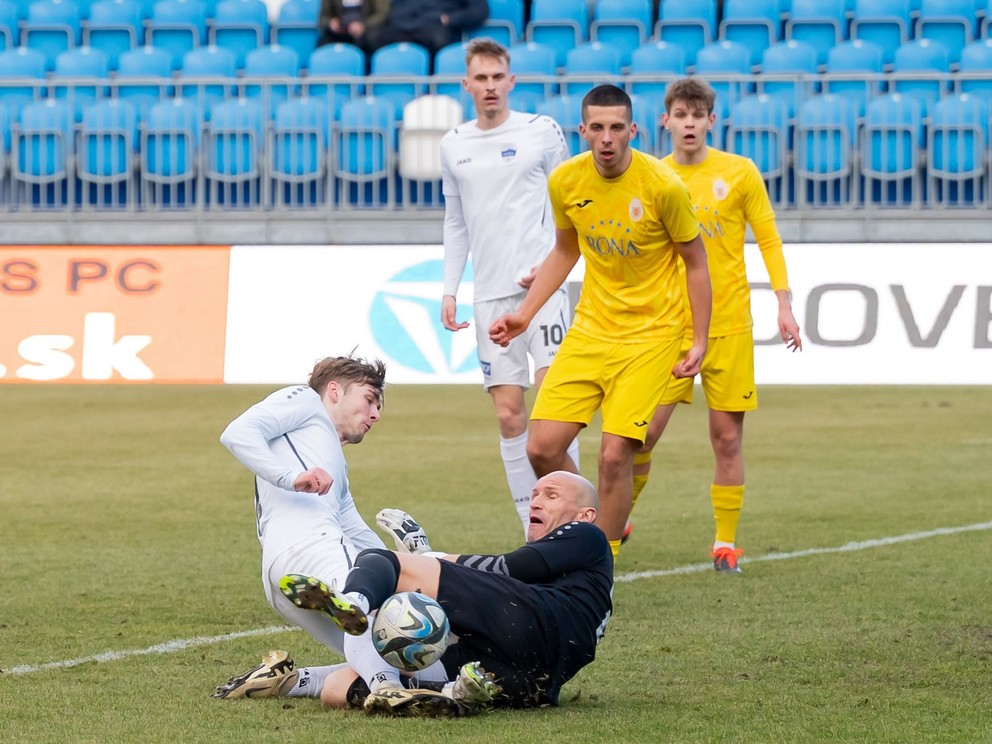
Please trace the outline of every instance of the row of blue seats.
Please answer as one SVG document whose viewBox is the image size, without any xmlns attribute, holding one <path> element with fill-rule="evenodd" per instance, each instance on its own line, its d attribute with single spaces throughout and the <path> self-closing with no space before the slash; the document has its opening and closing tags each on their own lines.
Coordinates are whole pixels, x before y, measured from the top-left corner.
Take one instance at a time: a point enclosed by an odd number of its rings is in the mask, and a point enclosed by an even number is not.
<svg viewBox="0 0 992 744">
<path fill-rule="evenodd" d="M 955 62 L 959 50 L 970 41 L 987 36 L 992 17 L 990 0 L 722 0 L 661 0 L 655 14 L 651 0 L 597 0 L 592 6 L 584 0 L 533 0 L 530 19 L 524 24 L 518 0 L 490 0 L 490 19 L 485 27 L 471 33 L 500 34 L 505 44 L 529 39 L 555 47 L 561 65 L 568 50 L 585 41 L 607 41 L 623 49 L 633 48 L 653 39 L 675 43 L 689 51 L 691 65 L 693 51 L 719 39 L 743 43 L 751 52 L 752 63 L 757 63 L 763 50 L 777 41 L 795 39 L 809 43 L 815 48 L 821 65 L 831 47 L 846 40 L 860 38 L 878 43 L 886 52 L 911 39 L 936 39 L 948 47 Z"/>
<path fill-rule="evenodd" d="M 271 121 L 259 99 L 236 97 L 217 102 L 206 111 L 190 98 L 159 100 L 142 117 L 135 106 L 122 99 L 101 100 L 85 107 L 77 125 L 71 105 L 55 98 L 26 104 L 15 122 L 0 122 L 11 181 L 17 191 L 64 188 L 76 178 L 91 184 L 108 186 L 129 184 L 138 170 L 145 181 L 163 186 L 192 186 L 199 179 L 256 192 L 261 178 L 294 185 L 325 183 L 331 175 L 342 183 L 367 184 L 389 182 L 399 164 L 396 156 L 403 134 L 414 129 L 412 122 L 397 124 L 390 101 L 373 97 L 355 97 L 343 104 L 341 118 L 332 124 L 324 101 L 308 97 L 288 98 L 277 105 Z M 873 99 L 860 119 L 848 99 L 831 93 L 806 98 L 791 121 L 782 100 L 763 94 L 745 97 L 734 105 L 730 120 L 713 133 L 712 143 L 751 158 L 762 173 L 777 204 L 844 205 L 857 182 L 867 179 L 878 186 L 897 188 L 917 200 L 925 177 L 933 188 L 959 189 L 958 204 L 984 198 L 988 184 L 990 151 L 989 108 L 987 101 L 965 94 L 939 99 L 924 119 L 918 99 L 893 93 Z M 647 105 L 634 113 L 642 128 L 634 145 L 661 155 L 671 148 L 654 110 Z M 573 153 L 585 148 L 577 136 L 578 116 L 574 98 L 554 97 L 541 104 L 540 111 L 556 118 L 569 136 Z M 432 132 L 439 137 L 450 121 Z"/>
<path fill-rule="evenodd" d="M 925 41 L 909 42 L 895 51 L 895 63 L 889 73 L 882 72 L 881 49 L 867 41 L 846 42 L 832 49 L 823 72 L 818 72 L 811 49 L 800 41 L 780 42 L 764 52 L 760 74 L 754 74 L 745 59 L 746 51 L 732 42 L 717 42 L 699 51 L 695 71 L 718 88 L 718 115 L 725 116 L 736 98 L 747 92 L 764 92 L 794 97 L 794 90 L 845 92 L 863 104 L 872 91 L 885 88 L 930 100 L 952 90 L 992 96 L 992 40 L 982 40 L 967 46 L 957 73 L 948 73 L 938 44 Z M 117 71 L 110 70 L 111 59 L 101 50 L 85 46 L 59 53 L 52 72 L 47 74 L 41 52 L 24 47 L 0 52 L 0 98 L 14 105 L 48 87 L 61 87 L 62 82 L 93 78 L 102 92 L 112 84 L 126 95 L 146 94 L 158 99 L 165 86 L 186 80 L 217 78 L 295 79 L 322 92 L 321 78 L 337 78 L 338 101 L 364 89 L 364 55 L 352 45 L 336 44 L 318 48 L 310 54 L 305 77 L 299 56 L 290 48 L 272 44 L 248 51 L 240 68 L 235 53 L 225 47 L 209 46 L 186 51 L 178 65 L 169 51 L 150 46 L 128 51 L 116 58 Z M 533 111 L 540 100 L 559 91 L 578 96 L 598 80 L 627 85 L 635 93 L 662 96 L 669 81 L 689 71 L 683 49 L 664 42 L 654 42 L 635 49 L 625 74 L 617 63 L 617 52 L 609 45 L 595 42 L 570 51 L 564 73 L 557 72 L 550 49 L 534 42 L 511 47 L 512 65 L 519 79 L 514 91 L 514 106 Z M 457 97 L 471 116 L 471 101 L 460 84 L 464 68 L 464 47 L 458 43 L 438 51 L 433 78 L 428 73 L 430 62 L 426 50 L 414 44 L 400 43 L 379 49 L 372 57 L 369 93 L 395 98 L 398 114 L 405 102 L 428 89 Z"/>
</svg>

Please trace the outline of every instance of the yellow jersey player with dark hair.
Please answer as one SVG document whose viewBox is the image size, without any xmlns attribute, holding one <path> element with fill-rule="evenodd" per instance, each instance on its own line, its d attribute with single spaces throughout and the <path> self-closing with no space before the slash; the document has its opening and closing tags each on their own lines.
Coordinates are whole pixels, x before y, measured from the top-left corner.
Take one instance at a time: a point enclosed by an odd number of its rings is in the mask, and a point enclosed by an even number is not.
<svg viewBox="0 0 992 744">
<path fill-rule="evenodd" d="M 751 226 L 778 301 L 778 324 L 781 337 L 790 351 L 801 350 L 800 332 L 792 311 L 782 243 L 762 177 L 752 160 L 707 146 L 705 137 L 715 122 L 713 89 L 698 79 L 682 79 L 666 90 L 664 124 L 672 134 L 673 150 L 663 161 L 684 180 L 692 195 L 705 244 L 711 280 L 713 302 L 707 352 L 699 374 L 709 410 L 709 428 L 715 463 L 711 494 L 716 529 L 711 555 L 717 572 L 740 573 L 735 535 L 744 498 L 743 424 L 745 412 L 757 408 L 749 285 L 745 271 L 744 250 L 746 226 Z M 693 379 L 686 377 L 670 383 L 649 426 L 645 443 L 634 459 L 634 504 L 647 481 L 651 463 L 651 451 L 665 429 L 677 403 L 692 401 Z"/>
<path fill-rule="evenodd" d="M 527 453 L 538 477 L 559 470 L 575 471 L 565 449 L 599 409 L 602 415 L 602 436 L 598 462 L 601 505 L 597 520 L 616 555 L 632 503 L 633 454 L 642 446 L 650 421 L 672 375 L 692 378 L 699 370 L 706 349 L 710 311 L 710 289 L 705 252 L 690 194 L 679 178 L 660 160 L 629 148 L 636 131 L 629 96 L 615 85 L 600 85 L 583 98 L 580 133 L 589 144 L 589 150 L 560 164 L 549 177 L 549 192 L 556 229 L 556 243 L 540 267 L 519 310 L 499 317 L 490 328 L 490 339 L 503 346 L 522 333 L 582 256 L 586 263 L 583 284 L 573 323 L 545 377 L 531 413 Z M 684 291 L 693 323 L 692 340 L 686 352 L 679 351 L 687 328 Z M 685 268 L 685 281 L 679 275 L 679 257 Z"/>
</svg>

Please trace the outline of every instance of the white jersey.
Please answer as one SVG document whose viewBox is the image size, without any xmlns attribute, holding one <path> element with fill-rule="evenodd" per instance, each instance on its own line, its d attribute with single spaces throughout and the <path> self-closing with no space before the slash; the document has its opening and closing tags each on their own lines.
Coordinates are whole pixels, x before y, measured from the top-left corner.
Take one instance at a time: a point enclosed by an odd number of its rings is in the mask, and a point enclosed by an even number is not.
<svg viewBox="0 0 992 744">
<path fill-rule="evenodd" d="M 254 405 L 229 424 L 221 436 L 221 442 L 243 464 L 256 475 L 256 512 L 258 536 L 263 548 L 263 567 L 267 566 L 282 552 L 310 536 L 323 535 L 346 548 L 353 557 L 361 549 L 386 546 L 363 520 L 350 493 L 347 468 L 340 439 L 316 391 L 303 385 L 280 389 Z M 292 485 L 299 474 L 313 467 L 323 468 L 334 480 L 326 495 L 295 492 Z"/>
<path fill-rule="evenodd" d="M 566 142 L 560 126 L 551 117 L 511 111 L 508 120 L 494 129 L 480 130 L 475 119 L 455 128 L 445 135 L 440 146 L 443 185 L 446 207 L 444 230 L 444 295 L 456 295 L 469 255 L 472 259 L 474 272 L 474 302 L 486 301 L 508 297 L 523 292 L 518 282 L 546 257 L 554 242 L 554 226 L 547 194 L 547 177 L 554 168 L 569 157 Z"/>
</svg>

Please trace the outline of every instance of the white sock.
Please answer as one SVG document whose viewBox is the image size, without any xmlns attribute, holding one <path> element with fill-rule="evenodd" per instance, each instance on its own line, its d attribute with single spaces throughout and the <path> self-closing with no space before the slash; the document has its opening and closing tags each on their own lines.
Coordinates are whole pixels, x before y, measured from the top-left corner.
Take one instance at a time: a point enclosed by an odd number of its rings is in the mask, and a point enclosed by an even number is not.
<svg viewBox="0 0 992 744">
<path fill-rule="evenodd" d="M 345 634 L 343 648 L 348 664 L 359 676 L 363 678 L 372 692 L 383 686 L 401 686 L 399 670 L 384 661 L 375 648 L 372 641 L 371 629 L 359 636 Z"/>
<path fill-rule="evenodd" d="M 337 664 L 337 665 L 314 667 L 306 667 L 298 670 L 298 677 L 296 685 L 286 693 L 286 697 L 300 697 L 319 698 L 325 681 L 330 674 L 348 665 L 346 664 Z"/>
<path fill-rule="evenodd" d="M 579 457 L 579 440 L 577 436 L 572 441 L 567 449 L 567 452 L 575 466 L 577 472 L 581 472 Z"/>
<path fill-rule="evenodd" d="M 356 606 L 359 606 L 367 615 L 370 611 L 370 603 L 367 597 L 363 594 L 359 592 L 350 592 L 342 596 Z"/>
<path fill-rule="evenodd" d="M 500 451 L 504 466 L 507 481 L 514 506 L 522 525 L 525 539 L 529 525 L 529 509 L 531 493 L 537 480 L 526 453 L 528 436 L 526 431 L 517 437 L 500 439 Z"/>
</svg>

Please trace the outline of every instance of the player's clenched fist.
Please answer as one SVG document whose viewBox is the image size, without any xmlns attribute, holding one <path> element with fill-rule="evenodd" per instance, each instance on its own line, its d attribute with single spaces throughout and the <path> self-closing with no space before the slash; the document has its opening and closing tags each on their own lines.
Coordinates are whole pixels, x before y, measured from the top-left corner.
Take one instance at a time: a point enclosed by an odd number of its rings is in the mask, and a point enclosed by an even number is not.
<svg viewBox="0 0 992 744">
<path fill-rule="evenodd" d="M 305 471 L 298 475 L 294 482 L 294 490 L 298 492 L 313 493 L 324 495 L 328 492 L 333 483 L 333 479 L 326 471 L 318 467 Z"/>
<path fill-rule="evenodd" d="M 518 313 L 511 313 L 500 317 L 493 323 L 489 330 L 489 337 L 492 342 L 505 348 L 512 339 L 521 334 L 527 328 L 527 321 Z"/>
</svg>

